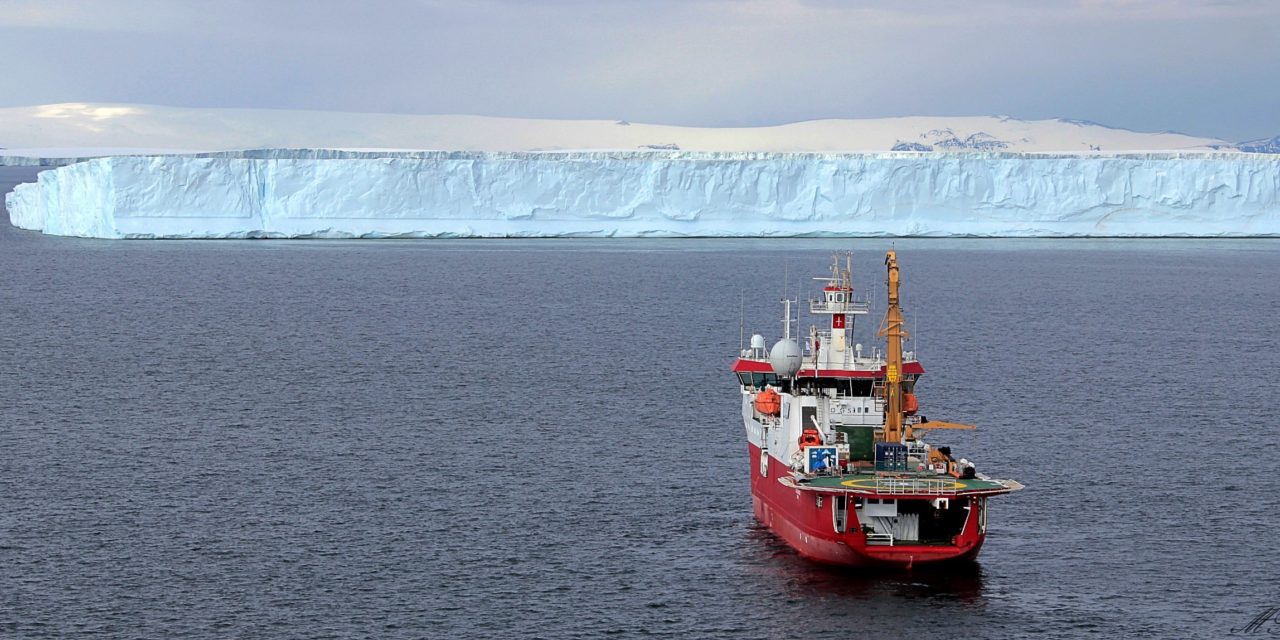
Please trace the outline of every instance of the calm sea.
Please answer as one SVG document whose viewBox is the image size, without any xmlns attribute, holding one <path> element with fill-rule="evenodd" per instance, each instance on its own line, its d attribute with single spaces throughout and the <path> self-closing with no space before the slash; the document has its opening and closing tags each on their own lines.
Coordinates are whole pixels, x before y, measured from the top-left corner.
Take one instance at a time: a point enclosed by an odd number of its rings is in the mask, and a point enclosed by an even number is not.
<svg viewBox="0 0 1280 640">
<path fill-rule="evenodd" d="M 28 638 L 375 637 L 587 638 L 602 637 L 811 638 L 1210 637 L 1280 630 L 1272 621 L 1249 623 L 1280 603 L 1277 285 L 1280 255 L 1276 241 L 796 240 L 334 241 L 93 241 L 42 236 L 0 225 L 0 636 Z M 928 373 L 918 390 L 928 416 L 980 424 L 978 432 L 938 432 L 985 473 L 1022 480 L 1028 489 L 993 501 L 987 544 L 976 567 L 877 576 L 831 570 L 803 561 L 752 520 L 738 391 L 727 369 L 739 344 L 740 305 L 745 296 L 747 330 L 777 337 L 784 281 L 809 292 L 834 251 L 854 250 L 858 284 L 876 291 L 884 249 L 900 250 L 910 327 Z M 858 328 L 867 345 L 874 320 Z"/>
</svg>

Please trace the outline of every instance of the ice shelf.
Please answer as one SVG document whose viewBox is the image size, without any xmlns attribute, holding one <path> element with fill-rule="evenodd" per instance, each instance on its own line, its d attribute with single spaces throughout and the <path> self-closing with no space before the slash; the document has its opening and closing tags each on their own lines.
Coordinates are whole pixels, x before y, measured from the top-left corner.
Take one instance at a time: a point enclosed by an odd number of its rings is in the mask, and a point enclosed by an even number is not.
<svg viewBox="0 0 1280 640">
<path fill-rule="evenodd" d="M 102 157 L 42 171 L 37 182 L 20 185 L 5 198 L 11 221 L 18 227 L 59 235 L 103 238 L 290 238 L 633 236 L 1280 236 L 1280 156 L 1232 152 L 1082 154 L 882 152 L 841 154 L 656 151 L 510 152 L 359 152 L 319 149 L 269 149 L 205 154 Z"/>
</svg>

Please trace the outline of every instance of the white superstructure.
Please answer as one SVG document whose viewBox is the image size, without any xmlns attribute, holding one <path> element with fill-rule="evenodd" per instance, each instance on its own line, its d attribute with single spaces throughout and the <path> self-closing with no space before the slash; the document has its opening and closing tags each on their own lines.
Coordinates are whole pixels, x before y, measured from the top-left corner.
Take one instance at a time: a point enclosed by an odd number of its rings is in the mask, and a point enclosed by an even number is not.
<svg viewBox="0 0 1280 640">
<path fill-rule="evenodd" d="M 751 337 L 751 348 L 743 351 L 733 367 L 742 389 L 742 413 L 749 443 L 796 470 L 804 468 L 804 433 L 810 430 L 820 444 L 836 445 L 843 460 L 851 454 L 865 454 L 881 433 L 885 411 L 884 386 L 886 361 L 879 349 L 865 349 L 853 340 L 856 319 L 871 312 L 870 300 L 856 296 L 852 281 L 851 257 L 846 254 L 843 266 L 834 257 L 830 277 L 813 278 L 824 283 L 819 297 L 807 301 L 810 317 L 827 319 L 811 326 L 802 343 L 791 336 L 791 300 L 784 301 L 784 334 L 772 350 L 765 351 L 766 338 L 757 334 Z M 794 340 L 800 356 L 793 378 L 782 362 L 772 357 Z M 908 351 L 904 368 L 904 382 L 909 390 L 923 370 Z M 755 401 L 766 388 L 779 397 L 778 412 L 762 412 Z"/>
</svg>

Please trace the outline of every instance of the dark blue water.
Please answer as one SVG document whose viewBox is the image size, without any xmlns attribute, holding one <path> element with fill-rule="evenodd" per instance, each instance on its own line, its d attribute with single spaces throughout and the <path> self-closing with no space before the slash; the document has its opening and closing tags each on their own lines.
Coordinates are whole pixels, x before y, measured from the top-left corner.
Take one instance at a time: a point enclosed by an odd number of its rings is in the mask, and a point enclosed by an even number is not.
<svg viewBox="0 0 1280 640">
<path fill-rule="evenodd" d="M 777 335 L 782 276 L 821 275 L 833 250 L 853 248 L 861 283 L 878 279 L 885 241 L 458 241 L 122 242 L 51 238 L 0 226 L 0 637 L 641 637 L 1217 637 L 1280 603 L 1277 371 L 1277 244 L 1265 241 L 897 241 L 920 355 L 929 372 L 918 390 L 929 416 L 978 423 L 979 432 L 939 432 L 984 472 L 1025 482 L 1029 489 L 993 502 L 987 545 L 976 567 L 872 576 L 821 568 L 800 559 L 752 521 L 738 394 L 727 368 L 737 347 L 740 291 L 747 290 L 747 328 Z"/>
</svg>

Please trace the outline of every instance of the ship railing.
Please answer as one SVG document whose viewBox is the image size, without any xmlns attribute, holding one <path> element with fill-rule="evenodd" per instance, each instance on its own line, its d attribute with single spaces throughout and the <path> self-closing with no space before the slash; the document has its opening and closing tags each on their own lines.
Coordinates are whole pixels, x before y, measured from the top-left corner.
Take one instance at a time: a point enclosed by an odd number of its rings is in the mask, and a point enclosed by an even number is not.
<svg viewBox="0 0 1280 640">
<path fill-rule="evenodd" d="M 866 541 L 868 545 L 876 545 L 893 546 L 894 542 L 894 536 L 890 533 L 866 533 Z"/>
<path fill-rule="evenodd" d="M 955 483 L 948 479 L 918 478 L 905 478 L 877 477 L 875 491 L 881 494 L 906 495 L 954 495 L 958 493 Z"/>
<path fill-rule="evenodd" d="M 819 299 L 817 300 L 810 300 L 810 311 L 815 314 L 824 313 L 841 313 L 853 315 L 869 314 L 871 304 L 869 301 L 861 300 L 828 303 L 825 299 Z"/>
</svg>

